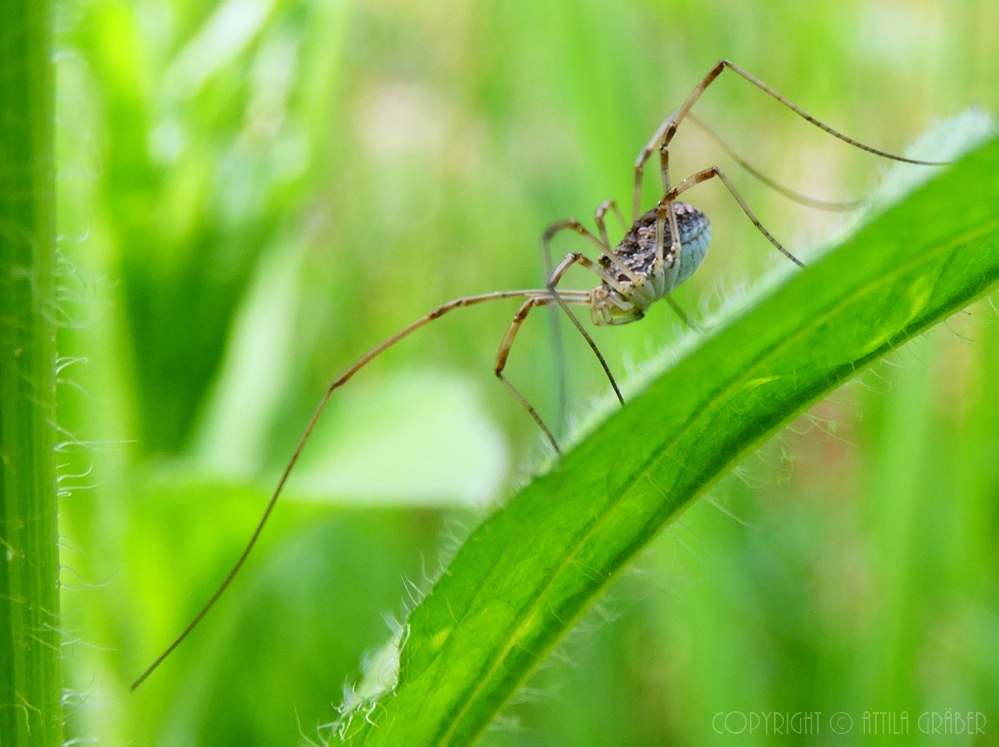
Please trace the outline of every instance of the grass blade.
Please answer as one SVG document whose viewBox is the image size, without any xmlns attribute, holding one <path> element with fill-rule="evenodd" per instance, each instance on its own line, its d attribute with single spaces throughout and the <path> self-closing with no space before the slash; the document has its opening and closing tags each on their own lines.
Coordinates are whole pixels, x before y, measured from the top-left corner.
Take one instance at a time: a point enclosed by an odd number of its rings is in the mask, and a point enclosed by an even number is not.
<svg viewBox="0 0 999 747">
<path fill-rule="evenodd" d="M 0 5 L 0 552 L 0 744 L 12 747 L 61 745 L 62 739 L 61 680 L 59 626 L 59 571 L 54 439 L 55 381 L 55 281 L 53 143 L 52 3 L 47 0 L 1 0 Z"/>
</svg>

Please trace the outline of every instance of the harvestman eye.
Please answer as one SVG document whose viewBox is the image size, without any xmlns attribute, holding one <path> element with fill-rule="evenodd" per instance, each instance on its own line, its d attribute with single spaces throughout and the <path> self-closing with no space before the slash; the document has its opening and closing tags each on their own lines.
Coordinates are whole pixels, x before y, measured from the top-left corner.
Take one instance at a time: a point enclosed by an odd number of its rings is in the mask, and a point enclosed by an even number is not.
<svg viewBox="0 0 999 747">
<path fill-rule="evenodd" d="M 556 305 L 563 310 L 595 354 L 622 406 L 625 402 L 608 365 L 594 341 L 569 307 L 588 306 L 594 325 L 611 326 L 639 321 L 651 305 L 663 298 L 688 325 L 687 317 L 671 297 L 671 293 L 697 270 L 706 255 L 712 234 L 708 217 L 696 207 L 678 199 L 690 189 L 715 177 L 722 182 L 753 224 L 779 252 L 800 267 L 805 266 L 767 231 L 726 175 L 717 166 L 701 170 L 673 185 L 669 165 L 669 147 L 682 122 L 689 120 L 712 136 L 744 169 L 786 196 L 814 208 L 843 210 L 855 208 L 859 203 L 827 203 L 812 199 L 774 183 L 743 160 L 689 112 L 708 86 L 727 68 L 820 129 L 853 146 L 879 156 L 901 162 L 929 166 L 945 164 L 906 158 L 863 144 L 822 123 L 758 79 L 726 59 L 721 61 L 701 80 L 684 102 L 663 121 L 634 163 L 635 180 L 630 228 L 613 199 L 599 205 L 594 216 L 596 235 L 574 219 L 558 221 L 544 232 L 542 242 L 546 258 L 547 280 L 546 288 L 500 291 L 462 297 L 444 303 L 376 345 L 332 381 L 319 402 L 291 456 L 248 543 L 221 585 L 185 629 L 133 683 L 131 689 L 138 687 L 196 627 L 230 585 L 256 543 L 304 447 L 332 394 L 374 358 L 413 332 L 454 309 L 495 300 L 523 299 L 502 339 L 494 368 L 495 375 L 537 423 L 557 453 L 561 453 L 555 437 L 537 412 L 503 374 L 516 334 L 533 308 Z M 594 260 L 580 252 L 570 252 L 552 269 L 549 244 L 554 236 L 564 230 L 574 231 L 595 246 L 600 256 Z M 640 213 L 644 165 L 658 150 L 663 193 L 653 209 Z M 558 285 L 569 268 L 577 264 L 593 273 L 599 282 L 593 290 L 558 290 Z M 625 229 L 625 237 L 614 247 L 609 241 L 605 221 L 606 214 L 613 210 Z"/>
</svg>

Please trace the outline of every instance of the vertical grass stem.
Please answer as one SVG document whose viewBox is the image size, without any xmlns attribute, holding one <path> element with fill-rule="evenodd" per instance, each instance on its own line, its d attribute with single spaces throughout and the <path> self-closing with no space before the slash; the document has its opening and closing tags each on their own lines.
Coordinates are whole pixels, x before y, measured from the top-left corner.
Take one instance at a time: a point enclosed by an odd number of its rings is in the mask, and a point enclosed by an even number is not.
<svg viewBox="0 0 999 747">
<path fill-rule="evenodd" d="M 0 744 L 4 747 L 53 747 L 62 743 L 61 682 L 54 415 L 55 399 L 55 245 L 53 130 L 52 0 L 0 0 Z"/>
</svg>

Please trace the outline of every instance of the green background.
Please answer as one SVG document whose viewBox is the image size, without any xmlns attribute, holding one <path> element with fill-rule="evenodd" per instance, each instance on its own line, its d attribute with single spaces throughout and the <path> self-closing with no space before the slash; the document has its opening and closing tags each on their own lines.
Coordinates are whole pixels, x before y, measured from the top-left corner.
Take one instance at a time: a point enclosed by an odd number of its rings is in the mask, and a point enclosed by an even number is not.
<svg viewBox="0 0 999 747">
<path fill-rule="evenodd" d="M 61 2 L 57 33 L 60 296 L 62 550 L 70 738 L 137 744 L 288 744 L 333 719 L 343 691 L 472 525 L 533 471 L 546 452 L 535 426 L 491 375 L 492 360 L 515 305 L 501 303 L 454 313 L 380 359 L 337 397 L 245 573 L 199 631 L 134 695 L 126 686 L 199 608 L 239 553 L 309 413 L 331 377 L 380 339 L 452 296 L 543 284 L 538 237 L 558 217 L 586 218 L 608 196 L 629 204 L 633 160 L 657 125 L 721 56 L 731 58 L 825 121 L 874 146 L 899 151 L 926 127 L 976 104 L 993 111 L 999 103 L 999 6 L 992 2 L 577 3 L 228 0 L 224 2 Z M 909 712 L 960 710 L 999 719 L 999 611 L 996 596 L 999 473 L 999 317 L 983 302 L 917 341 L 811 410 L 726 479 L 651 546 L 481 741 L 489 745 L 637 745 L 789 742 L 804 737 L 716 734 L 710 721 L 717 712 L 849 712 L 856 731 L 829 743 L 858 743 L 863 711 Z M 828 200 L 862 196 L 876 185 L 885 164 L 822 135 L 735 77 L 721 77 L 696 111 L 751 161 L 787 185 Z M 720 185 L 704 185 L 689 195 L 715 222 L 712 254 L 676 298 L 698 319 L 779 261 Z M 791 204 L 745 175 L 707 138 L 682 129 L 672 150 L 675 176 L 716 164 L 728 171 L 771 231 L 802 257 L 842 219 Z M 552 423 L 560 420 L 549 333 L 540 314 L 519 337 L 507 372 Z M 619 375 L 670 343 L 680 328 L 665 306 L 639 324 L 594 333 Z M 570 418 L 606 389 L 589 351 L 566 333 Z M 586 247 L 565 236 L 556 250 Z M 648 170 L 646 205 L 658 178 Z"/>
</svg>

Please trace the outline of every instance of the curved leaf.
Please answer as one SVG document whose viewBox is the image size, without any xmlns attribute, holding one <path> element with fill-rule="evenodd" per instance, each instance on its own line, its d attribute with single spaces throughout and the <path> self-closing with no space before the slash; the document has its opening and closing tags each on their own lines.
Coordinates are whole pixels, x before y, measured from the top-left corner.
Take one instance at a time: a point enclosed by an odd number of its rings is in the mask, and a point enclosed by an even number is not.
<svg viewBox="0 0 999 747">
<path fill-rule="evenodd" d="M 412 612 L 395 690 L 343 725 L 340 737 L 354 745 L 465 745 L 472 742 L 556 643 L 631 559 L 693 500 L 740 459 L 806 407 L 924 329 L 976 299 L 999 280 L 999 141 L 993 141 L 908 197 L 705 340 L 586 437 L 551 473 L 539 477 L 474 531 L 427 598 Z"/>
</svg>

